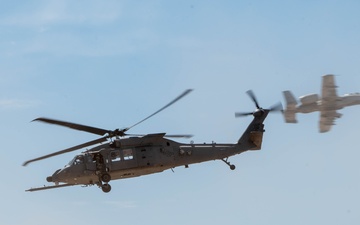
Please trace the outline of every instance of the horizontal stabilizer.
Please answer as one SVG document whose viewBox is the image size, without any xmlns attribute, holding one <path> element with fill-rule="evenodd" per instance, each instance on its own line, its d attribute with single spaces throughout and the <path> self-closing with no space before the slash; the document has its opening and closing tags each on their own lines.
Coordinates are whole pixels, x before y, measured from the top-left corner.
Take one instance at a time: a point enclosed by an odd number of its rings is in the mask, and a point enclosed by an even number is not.
<svg viewBox="0 0 360 225">
<path fill-rule="evenodd" d="M 291 91 L 286 90 L 288 91 L 283 91 L 283 93 L 286 103 L 286 107 L 284 111 L 284 117 L 286 122 L 289 123 L 297 123 L 296 114 L 296 108 L 297 102 L 295 98 L 291 92 Z"/>
<path fill-rule="evenodd" d="M 288 91 L 283 91 L 283 94 L 287 105 L 297 105 L 297 102 L 294 96 L 291 91 L 287 90 Z"/>
</svg>

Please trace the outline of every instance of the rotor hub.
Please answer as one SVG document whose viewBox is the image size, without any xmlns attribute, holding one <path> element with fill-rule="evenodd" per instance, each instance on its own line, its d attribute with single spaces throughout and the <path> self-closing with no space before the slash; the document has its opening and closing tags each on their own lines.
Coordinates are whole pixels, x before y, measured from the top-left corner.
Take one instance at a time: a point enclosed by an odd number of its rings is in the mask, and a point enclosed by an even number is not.
<svg viewBox="0 0 360 225">
<path fill-rule="evenodd" d="M 122 130 L 118 129 L 113 130 L 115 131 L 110 131 L 108 132 L 108 136 L 109 138 L 114 137 L 122 137 L 126 135 L 125 132 L 128 130 L 126 129 L 120 129 Z"/>
<path fill-rule="evenodd" d="M 261 108 L 258 109 L 253 112 L 253 116 L 255 117 L 259 117 L 263 115 L 264 114 L 264 110 Z"/>
</svg>

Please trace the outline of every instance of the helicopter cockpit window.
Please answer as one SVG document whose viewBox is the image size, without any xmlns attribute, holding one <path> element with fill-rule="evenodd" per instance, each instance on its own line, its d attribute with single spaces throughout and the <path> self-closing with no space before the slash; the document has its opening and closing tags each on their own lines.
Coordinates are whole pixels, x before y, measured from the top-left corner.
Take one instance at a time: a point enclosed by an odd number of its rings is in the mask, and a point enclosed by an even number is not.
<svg viewBox="0 0 360 225">
<path fill-rule="evenodd" d="M 81 154 L 80 156 L 77 156 L 74 161 L 74 165 L 79 165 L 84 163 L 84 158 Z"/>
<path fill-rule="evenodd" d="M 70 161 L 66 166 L 77 165 L 83 164 L 84 162 L 84 156 L 80 155 L 78 156 L 77 156 Z"/>
<path fill-rule="evenodd" d="M 133 154 L 133 150 L 131 149 L 125 149 L 123 150 L 124 160 L 132 160 L 134 158 Z"/>
<path fill-rule="evenodd" d="M 112 162 L 121 161 L 121 157 L 120 152 L 119 150 L 113 150 L 115 151 L 111 151 L 110 154 L 111 160 Z"/>
</svg>

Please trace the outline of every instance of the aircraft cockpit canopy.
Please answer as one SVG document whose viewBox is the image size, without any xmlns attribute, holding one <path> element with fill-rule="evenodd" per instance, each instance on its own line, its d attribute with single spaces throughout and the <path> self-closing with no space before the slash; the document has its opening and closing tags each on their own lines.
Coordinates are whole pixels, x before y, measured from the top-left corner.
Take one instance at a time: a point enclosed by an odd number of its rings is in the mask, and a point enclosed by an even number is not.
<svg viewBox="0 0 360 225">
<path fill-rule="evenodd" d="M 66 166 L 70 166 L 83 164 L 84 162 L 84 155 L 78 155 L 74 157 Z"/>
</svg>

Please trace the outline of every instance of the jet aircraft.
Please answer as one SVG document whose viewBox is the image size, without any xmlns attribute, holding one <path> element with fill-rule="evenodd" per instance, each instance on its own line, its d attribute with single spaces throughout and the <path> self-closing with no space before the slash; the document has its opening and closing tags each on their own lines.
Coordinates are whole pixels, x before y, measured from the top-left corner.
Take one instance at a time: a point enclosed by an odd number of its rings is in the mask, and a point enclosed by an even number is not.
<svg viewBox="0 0 360 225">
<path fill-rule="evenodd" d="M 320 96 L 317 94 L 310 94 L 303 96 L 299 98 L 301 103 L 299 105 L 291 91 L 288 90 L 283 92 L 284 97 L 286 102 L 286 108 L 284 111 L 285 122 L 290 123 L 297 123 L 296 113 L 309 113 L 318 111 L 320 112 L 319 129 L 320 133 L 328 132 L 335 123 L 334 122 L 336 118 L 340 118 L 342 114 L 336 111 L 345 107 L 360 104 L 360 93 L 356 93 L 346 94 L 342 96 L 338 96 L 337 91 L 337 87 L 335 83 L 334 75 L 329 74 L 322 77 L 322 95 Z"/>
</svg>

